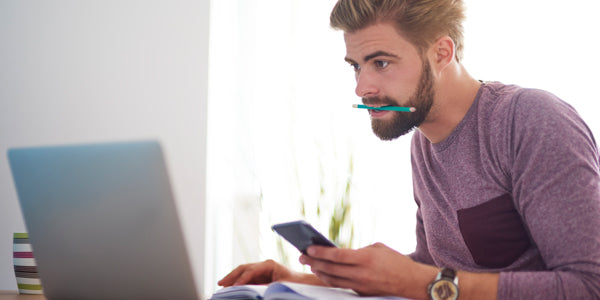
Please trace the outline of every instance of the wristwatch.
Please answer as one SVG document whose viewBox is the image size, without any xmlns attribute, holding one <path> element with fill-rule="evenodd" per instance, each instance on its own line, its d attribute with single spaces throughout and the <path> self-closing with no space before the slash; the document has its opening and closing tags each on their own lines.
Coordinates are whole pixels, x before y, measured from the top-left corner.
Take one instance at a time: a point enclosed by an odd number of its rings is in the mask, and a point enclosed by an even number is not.
<svg viewBox="0 0 600 300">
<path fill-rule="evenodd" d="M 459 295 L 458 280 L 455 270 L 448 268 L 442 268 L 441 272 L 437 276 L 435 280 L 428 286 L 428 293 L 431 300 L 457 300 Z"/>
</svg>

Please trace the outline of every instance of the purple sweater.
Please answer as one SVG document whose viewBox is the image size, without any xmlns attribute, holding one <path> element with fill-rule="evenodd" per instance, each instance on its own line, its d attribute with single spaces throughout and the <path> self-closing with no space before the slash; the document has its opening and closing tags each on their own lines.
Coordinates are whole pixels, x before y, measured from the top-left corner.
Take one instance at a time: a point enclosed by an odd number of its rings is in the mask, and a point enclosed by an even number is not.
<svg viewBox="0 0 600 300">
<path fill-rule="evenodd" d="M 469 111 L 449 137 L 437 144 L 430 143 L 421 132 L 415 131 L 412 142 L 412 155 L 414 194 L 418 206 L 417 217 L 417 248 L 410 258 L 423 263 L 475 272 L 500 272 L 498 299 L 600 299 L 600 178 L 598 150 L 592 133 L 572 107 L 547 92 L 490 82 L 483 85 Z"/>
</svg>

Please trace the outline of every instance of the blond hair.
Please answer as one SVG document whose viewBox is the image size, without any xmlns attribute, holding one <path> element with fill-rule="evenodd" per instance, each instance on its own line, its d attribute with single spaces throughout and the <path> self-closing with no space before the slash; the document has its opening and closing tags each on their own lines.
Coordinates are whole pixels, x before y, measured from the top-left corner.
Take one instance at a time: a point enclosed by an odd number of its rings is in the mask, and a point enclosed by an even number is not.
<svg viewBox="0 0 600 300">
<path fill-rule="evenodd" d="M 459 63 L 463 56 L 463 31 L 464 9 L 462 0 L 339 0 L 334 7 L 330 17 L 330 24 L 332 28 L 351 33 L 378 23 L 391 23 L 402 36 L 410 41 L 423 55 L 433 42 L 444 35 L 448 35 L 453 41 L 455 45 L 455 58 Z"/>
</svg>

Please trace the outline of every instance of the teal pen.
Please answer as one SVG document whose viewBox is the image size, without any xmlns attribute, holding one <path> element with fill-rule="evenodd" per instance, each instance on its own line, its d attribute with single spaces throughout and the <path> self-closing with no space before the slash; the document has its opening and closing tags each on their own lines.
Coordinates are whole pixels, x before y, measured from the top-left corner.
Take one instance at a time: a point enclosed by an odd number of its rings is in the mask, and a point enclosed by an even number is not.
<svg viewBox="0 0 600 300">
<path fill-rule="evenodd" d="M 414 112 L 417 110 L 413 107 L 406 107 L 392 106 L 372 107 L 364 105 L 358 104 L 353 104 L 353 108 L 358 108 L 376 110 L 396 111 L 407 112 Z"/>
</svg>

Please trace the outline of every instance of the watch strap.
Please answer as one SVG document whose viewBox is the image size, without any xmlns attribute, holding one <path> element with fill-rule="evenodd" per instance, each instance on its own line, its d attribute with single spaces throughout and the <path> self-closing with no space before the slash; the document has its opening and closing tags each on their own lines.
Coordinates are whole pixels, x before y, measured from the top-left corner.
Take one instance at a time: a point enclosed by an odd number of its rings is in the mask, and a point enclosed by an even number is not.
<svg viewBox="0 0 600 300">
<path fill-rule="evenodd" d="M 442 267 L 440 274 L 442 279 L 443 278 L 449 279 L 449 280 L 454 282 L 456 278 L 456 271 L 450 268 L 448 268 L 444 267 L 443 269 Z"/>
</svg>

